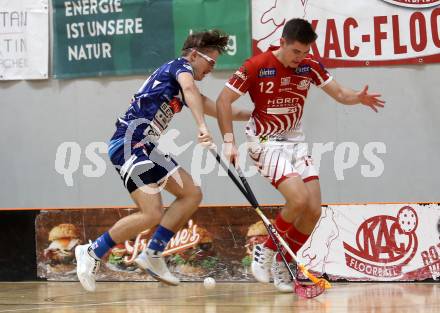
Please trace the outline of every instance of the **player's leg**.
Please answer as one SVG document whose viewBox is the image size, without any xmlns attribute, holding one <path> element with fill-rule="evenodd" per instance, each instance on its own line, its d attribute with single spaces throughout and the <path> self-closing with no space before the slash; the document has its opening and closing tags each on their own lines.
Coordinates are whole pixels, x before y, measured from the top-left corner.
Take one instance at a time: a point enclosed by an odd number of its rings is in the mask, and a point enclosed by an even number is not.
<svg viewBox="0 0 440 313">
<path fill-rule="evenodd" d="M 306 211 L 309 203 L 309 194 L 307 189 L 300 174 L 294 165 L 293 159 L 296 152 L 292 145 L 283 146 L 279 145 L 265 145 L 257 156 L 250 154 L 251 158 L 256 162 L 260 173 L 271 181 L 271 183 L 282 195 L 286 201 L 284 206 L 275 219 L 274 225 L 278 232 L 283 236 L 292 225 L 296 218 Z M 276 247 L 272 239 L 270 237 L 263 246 L 275 251 Z"/>
<path fill-rule="evenodd" d="M 175 232 L 185 225 L 189 219 L 196 211 L 202 199 L 202 193 L 200 187 L 196 186 L 190 174 L 180 167 L 178 171 L 172 175 L 165 186 L 165 189 L 176 197 L 176 198 L 170 205 L 162 219 L 161 224 Z"/>
<path fill-rule="evenodd" d="M 294 165 L 300 174 L 303 180 L 309 196 L 307 205 L 305 210 L 302 211 L 295 219 L 292 226 L 288 231 L 285 238 L 293 252 L 296 254 L 308 239 L 319 219 L 321 214 L 321 193 L 319 180 L 317 171 L 313 165 L 313 159 L 308 155 L 306 145 L 298 145 L 294 151 L 295 164 Z M 285 255 L 289 260 L 290 256 Z"/>
<path fill-rule="evenodd" d="M 253 145 L 254 150 L 249 151 L 250 157 L 255 161 L 260 173 L 271 181 L 272 185 L 279 190 L 286 200 L 286 204 L 274 221 L 274 226 L 281 235 L 285 234 L 299 214 L 304 210 L 308 202 L 308 194 L 300 175 L 294 168 L 290 159 L 290 155 L 285 153 L 284 148 L 278 145 L 274 146 L 269 145 L 259 146 Z M 270 238 L 263 244 L 254 246 L 253 253 L 253 259 L 251 267 L 254 277 L 261 282 L 269 282 L 271 274 L 271 268 L 276 249 L 275 243 Z M 277 275 L 279 279 L 278 282 L 283 281 L 287 278 L 284 274 Z M 291 291 L 291 283 L 290 286 L 284 291 Z"/>
<path fill-rule="evenodd" d="M 86 290 L 94 291 L 96 287 L 96 274 L 99 268 L 101 258 L 112 248 L 117 244 L 134 237 L 140 232 L 158 224 L 162 218 L 163 212 L 162 202 L 158 187 L 158 182 L 172 170 L 178 167 L 177 163 L 162 156 L 159 157 L 153 154 L 155 162 L 150 159 L 150 150 L 144 147 L 136 147 L 131 149 L 131 155 L 126 159 L 123 148 L 121 148 L 113 154 L 111 160 L 117 169 L 125 186 L 139 209 L 138 213 L 125 217 L 117 222 L 111 229 L 100 236 L 91 244 L 82 245 L 77 247 L 75 252 L 77 261 L 77 274 L 81 283 Z"/>
<path fill-rule="evenodd" d="M 294 229 L 293 225 L 297 220 L 301 223 L 301 218 L 306 216 L 310 218 L 311 216 L 306 213 L 310 211 L 310 206 L 316 207 L 316 203 L 320 203 L 320 198 L 319 185 L 317 180 L 318 176 L 312 165 L 311 159 L 307 155 L 307 147 L 303 145 L 288 145 L 271 147 L 261 150 L 258 156 L 260 172 L 265 176 L 271 179 L 272 184 L 277 188 L 286 200 L 286 204 L 276 218 L 274 222 L 274 226 L 283 238 L 292 246 L 294 243 L 287 237 L 287 233 Z M 275 256 L 270 267 L 266 258 L 264 262 L 257 262 L 259 255 L 265 256 L 274 254 L 276 249 L 276 245 L 270 237 L 264 245 L 255 247 L 254 251 L 253 272 L 257 279 L 262 278 L 267 281 L 270 276 L 269 269 L 274 279 L 274 283 L 277 289 L 283 292 L 292 292 L 292 279 L 287 269 L 284 264 L 280 255 Z M 294 238 L 301 243 L 300 248 L 308 237 L 308 234 L 298 238 L 299 231 Z M 286 260 L 291 263 L 292 258 L 285 254 Z M 312 220 L 308 226 L 313 229 L 312 222 Z M 308 182 L 314 180 L 316 181 L 309 184 Z M 311 184 L 312 188 L 306 186 Z M 254 156 L 254 160 L 258 158 Z"/>
<path fill-rule="evenodd" d="M 159 223 L 163 213 L 163 207 L 160 193 L 150 194 L 143 191 L 144 187 L 140 187 L 130 194 L 139 209 L 139 212 L 132 214 L 121 219 L 114 224 L 111 229 L 100 236 L 92 243 L 79 246 L 76 250 L 77 268 L 77 275 L 84 288 L 89 291 L 94 291 L 96 288 L 96 275 L 100 265 L 101 258 L 111 249 L 117 244 L 129 239 L 133 238 L 142 231 L 152 227 Z M 148 188 L 157 188 L 157 184 L 149 184 Z"/>
<path fill-rule="evenodd" d="M 308 191 L 309 197 L 309 203 L 306 210 L 300 215 L 296 218 L 293 224 L 298 231 L 303 234 L 310 235 L 314 229 L 321 215 L 321 195 L 320 184 L 318 179 L 308 181 L 304 183 Z"/>
<path fill-rule="evenodd" d="M 113 225 L 109 231 L 110 236 L 115 243 L 120 243 L 126 240 L 134 238 L 141 232 L 157 225 L 160 221 L 164 213 L 162 198 L 160 193 L 158 184 L 151 184 L 142 186 L 130 193 L 130 195 L 140 212 L 129 215 L 119 220 Z M 155 193 L 151 191 L 156 190 Z"/>
<path fill-rule="evenodd" d="M 197 210 L 202 198 L 200 188 L 195 185 L 190 175 L 180 167 L 164 184 L 165 189 L 177 197 L 172 203 L 166 211 L 150 241 L 148 247 L 136 258 L 135 262 L 142 268 L 147 270 L 156 278 L 160 280 L 176 286 L 179 282 L 169 271 L 161 255 L 170 240 L 174 235 L 186 222 L 193 213 Z"/>
<path fill-rule="evenodd" d="M 305 184 L 298 174 L 283 181 L 278 187 L 278 189 L 287 202 L 275 220 L 275 224 L 281 236 L 285 239 L 287 243 L 291 244 L 287 239 L 287 234 L 296 220 L 307 211 L 310 196 Z M 293 283 L 292 278 L 282 259 L 281 255 L 276 252 L 271 267 L 271 273 L 273 277 L 275 287 L 282 292 L 293 292 Z M 265 243 L 265 247 L 272 249 L 276 249 L 275 243 L 269 238 Z M 284 253 L 287 262 L 293 268 L 296 264 L 290 264 L 293 261 L 289 254 Z"/>
</svg>

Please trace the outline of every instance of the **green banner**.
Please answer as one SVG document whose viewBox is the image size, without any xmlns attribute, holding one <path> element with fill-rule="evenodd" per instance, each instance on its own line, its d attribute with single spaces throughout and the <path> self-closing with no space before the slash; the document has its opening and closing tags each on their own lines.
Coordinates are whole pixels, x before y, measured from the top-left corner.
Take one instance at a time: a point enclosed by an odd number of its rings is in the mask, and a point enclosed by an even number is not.
<svg viewBox="0 0 440 313">
<path fill-rule="evenodd" d="M 54 78 L 68 78 L 92 76 L 115 75 L 144 74 L 153 70 L 159 65 L 174 57 L 174 33 L 172 11 L 172 0 L 149 1 L 143 0 L 74 0 L 70 1 L 60 0 L 53 0 L 54 19 Z"/>
<path fill-rule="evenodd" d="M 145 74 L 151 72 L 163 63 L 180 55 L 180 50 L 187 35 L 192 31 L 219 28 L 231 35 L 227 53 L 219 59 L 217 69 L 233 69 L 239 66 L 251 53 L 250 9 L 248 0 L 104 0 L 53 0 L 53 26 L 54 34 L 53 57 L 54 61 L 53 68 L 54 77 L 60 79 L 95 76 Z"/>
<path fill-rule="evenodd" d="M 249 0 L 174 0 L 173 10 L 175 33 L 175 41 L 176 55 L 180 54 L 182 45 L 188 34 L 192 31 L 201 31 L 209 29 L 217 28 L 222 30 L 229 34 L 229 39 L 227 52 L 219 58 L 216 69 L 234 69 L 239 67 L 243 61 L 251 56 L 251 34 L 250 9 Z"/>
</svg>

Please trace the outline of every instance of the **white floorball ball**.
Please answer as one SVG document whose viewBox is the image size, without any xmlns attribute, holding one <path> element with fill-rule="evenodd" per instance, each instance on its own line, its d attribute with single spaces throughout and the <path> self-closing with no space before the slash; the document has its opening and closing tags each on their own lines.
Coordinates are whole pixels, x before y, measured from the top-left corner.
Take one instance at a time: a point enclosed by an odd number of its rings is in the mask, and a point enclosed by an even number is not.
<svg viewBox="0 0 440 313">
<path fill-rule="evenodd" d="M 216 283 L 215 279 L 211 277 L 206 277 L 208 278 L 205 278 L 203 283 L 205 288 L 207 289 L 211 289 L 215 288 Z"/>
</svg>

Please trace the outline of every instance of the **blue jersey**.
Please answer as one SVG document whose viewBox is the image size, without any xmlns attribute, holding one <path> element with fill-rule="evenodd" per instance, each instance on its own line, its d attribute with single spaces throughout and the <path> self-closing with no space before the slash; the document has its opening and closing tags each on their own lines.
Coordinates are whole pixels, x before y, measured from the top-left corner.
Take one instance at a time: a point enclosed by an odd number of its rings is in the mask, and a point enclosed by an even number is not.
<svg viewBox="0 0 440 313">
<path fill-rule="evenodd" d="M 109 154 L 110 156 L 123 145 L 125 141 L 129 140 L 131 145 L 140 142 L 155 142 L 168 126 L 174 114 L 180 111 L 181 107 L 186 102 L 178 100 L 181 89 L 176 77 L 181 73 L 186 72 L 193 74 L 192 66 L 185 58 L 178 58 L 167 63 L 158 68 L 144 83 L 138 91 L 133 97 L 129 108 L 123 116 L 119 117 L 116 123 L 117 130 L 110 141 L 109 148 Z"/>
</svg>

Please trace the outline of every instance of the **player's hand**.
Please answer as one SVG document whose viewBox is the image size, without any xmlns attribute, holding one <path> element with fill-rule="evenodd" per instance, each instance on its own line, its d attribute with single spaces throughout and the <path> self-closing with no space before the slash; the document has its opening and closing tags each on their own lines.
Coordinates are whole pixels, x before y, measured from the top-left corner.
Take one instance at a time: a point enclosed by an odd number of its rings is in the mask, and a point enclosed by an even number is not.
<svg viewBox="0 0 440 313">
<path fill-rule="evenodd" d="M 369 94 L 368 91 L 368 85 L 366 85 L 363 89 L 357 93 L 358 98 L 360 103 L 369 107 L 373 110 L 373 111 L 378 112 L 378 108 L 383 108 L 384 106 L 385 100 L 384 102 L 381 98 L 380 100 L 381 94 Z"/>
<path fill-rule="evenodd" d="M 238 150 L 236 146 L 234 141 L 230 141 L 228 142 L 224 142 L 223 147 L 223 153 L 227 160 L 236 167 L 238 166 L 238 159 L 239 155 L 238 154 Z"/>
<path fill-rule="evenodd" d="M 207 148 L 211 147 L 213 145 L 213 141 L 212 137 L 210 133 L 205 125 L 202 125 L 199 129 L 198 142 L 203 146 Z"/>
</svg>

